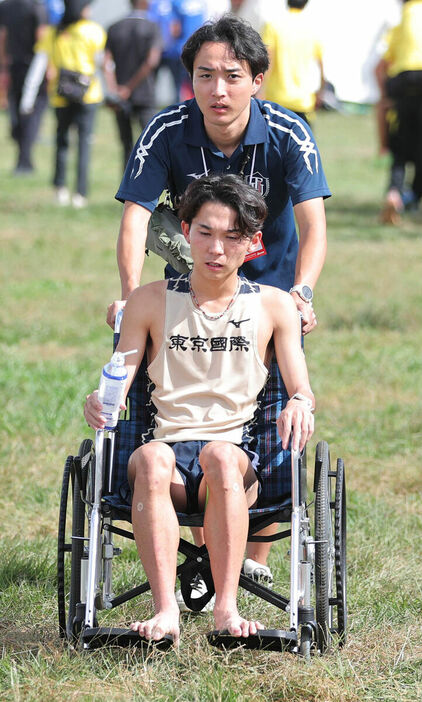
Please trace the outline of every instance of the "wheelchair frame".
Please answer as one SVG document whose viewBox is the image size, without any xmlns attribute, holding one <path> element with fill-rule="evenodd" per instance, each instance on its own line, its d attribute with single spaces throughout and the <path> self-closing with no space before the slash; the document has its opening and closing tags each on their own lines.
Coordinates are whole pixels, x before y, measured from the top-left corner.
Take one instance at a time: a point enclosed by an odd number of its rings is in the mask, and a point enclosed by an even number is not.
<svg viewBox="0 0 422 702">
<path fill-rule="evenodd" d="M 223 632 L 210 632 L 207 639 L 211 645 L 227 648 L 239 646 L 297 653 L 308 659 L 312 652 L 325 652 L 336 635 L 340 646 L 345 642 L 347 625 L 346 542 L 346 493 L 344 465 L 342 459 L 337 459 L 336 470 L 331 469 L 329 447 L 325 441 L 320 441 L 316 448 L 314 484 L 314 537 L 312 533 L 307 498 L 306 454 L 291 451 L 292 492 L 291 500 L 265 508 L 249 510 L 249 541 L 271 541 L 291 537 L 290 589 L 288 598 L 240 573 L 239 586 L 287 613 L 289 617 L 289 630 L 277 629 L 260 630 L 255 637 L 237 638 Z M 121 551 L 113 546 L 113 533 L 132 539 L 134 534 L 113 525 L 114 520 L 130 520 L 130 509 L 114 507 L 107 498 L 113 493 L 113 468 L 116 436 L 114 431 L 96 431 L 95 444 L 89 439 L 83 440 L 77 456 L 69 456 L 65 464 L 61 494 L 58 539 L 58 607 L 60 636 L 70 644 L 87 650 L 108 644 L 121 645 L 151 645 L 130 629 L 98 626 L 97 611 L 112 609 L 149 590 L 148 581 L 116 597 L 112 591 L 112 560 Z M 182 582 L 190 580 L 194 571 L 201 571 L 210 591 L 213 587 L 206 546 L 198 547 L 181 538 L 178 549 L 186 558 L 176 571 Z M 271 537 L 256 536 L 256 532 L 274 522 L 282 523 L 290 520 L 290 528 Z M 178 514 L 179 526 L 202 526 L 202 515 Z M 172 638 L 168 636 L 153 646 L 165 649 L 172 645 Z M 67 512 L 71 504 L 72 523 L 70 539 L 66 529 Z M 70 566 L 66 565 L 70 554 Z"/>
</svg>

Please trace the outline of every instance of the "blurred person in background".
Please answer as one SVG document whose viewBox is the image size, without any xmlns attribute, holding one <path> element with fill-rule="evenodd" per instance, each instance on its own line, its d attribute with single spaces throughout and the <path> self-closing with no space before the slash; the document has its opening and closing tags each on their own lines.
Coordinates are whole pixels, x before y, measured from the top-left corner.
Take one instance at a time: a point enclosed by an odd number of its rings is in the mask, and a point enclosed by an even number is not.
<svg viewBox="0 0 422 702">
<path fill-rule="evenodd" d="M 34 100 L 33 108 L 30 114 L 20 114 L 19 107 L 24 84 L 34 53 L 34 44 L 41 36 L 47 24 L 47 15 L 44 3 L 40 0 L 4 0 L 0 5 L 0 76 L 5 94 L 7 90 L 7 103 L 10 117 L 11 135 L 18 147 L 17 160 L 14 170 L 14 175 L 25 175 L 33 172 L 32 149 L 38 134 L 42 115 L 47 105 L 46 84 L 44 80 L 40 81 Z"/>
<path fill-rule="evenodd" d="M 279 104 L 293 111 L 310 124 L 314 113 L 318 98 L 318 94 L 322 87 L 324 81 L 323 70 L 323 55 L 322 44 L 313 24 L 309 20 L 303 11 L 309 0 L 287 0 L 288 11 L 279 22 L 268 22 L 262 29 L 262 38 L 268 49 L 270 57 L 270 67 L 264 83 L 263 92 L 266 99 Z"/>
<path fill-rule="evenodd" d="M 160 24 L 164 40 L 164 45 L 160 67 L 165 66 L 169 69 L 174 83 L 175 101 L 179 101 L 193 97 L 190 78 L 181 61 L 181 51 L 186 40 L 206 19 L 206 3 L 202 0 L 150 0 L 150 17 Z"/>
<path fill-rule="evenodd" d="M 132 121 L 136 120 L 143 129 L 157 111 L 155 83 L 155 71 L 160 61 L 162 44 L 160 28 L 157 23 L 148 19 L 147 13 L 149 4 L 148 0 L 131 0 L 132 10 L 127 16 L 110 26 L 108 30 L 104 59 L 104 72 L 107 89 L 106 103 L 114 110 L 120 139 L 123 149 L 123 171 L 133 147 Z"/>
<path fill-rule="evenodd" d="M 264 26 L 268 23 L 272 22 L 284 8 L 279 1 L 280 8 L 275 6 L 275 3 L 271 0 L 231 0 L 230 5 L 230 9 L 231 13 L 244 20 L 250 23 L 255 30 L 261 33 Z"/>
<path fill-rule="evenodd" d="M 180 58 L 184 44 L 187 40 L 206 20 L 205 7 L 203 0 L 173 0 L 174 13 L 178 28 L 174 46 L 181 69 L 181 77 L 177 99 L 181 101 L 193 98 L 192 82 L 189 75 L 182 63 Z"/>
<path fill-rule="evenodd" d="M 60 21 L 63 15 L 64 11 L 64 0 L 45 0 L 45 4 L 47 9 L 48 19 L 48 24 L 56 26 Z"/>
<path fill-rule="evenodd" d="M 172 100 L 177 101 L 183 74 L 183 66 L 181 65 L 180 58 L 175 49 L 175 44 L 176 38 L 180 30 L 179 25 L 175 17 L 173 2 L 172 0 L 149 0 L 148 18 L 152 21 L 158 24 L 161 32 L 162 46 L 162 50 L 161 57 L 158 69 L 165 68 L 170 72 L 173 91 Z"/>
<path fill-rule="evenodd" d="M 28 113 L 31 109 L 33 93 L 39 76 L 47 64 L 48 91 L 51 105 L 54 107 L 57 121 L 55 162 L 53 182 L 55 189 L 56 200 L 59 205 L 67 205 L 71 202 L 76 209 L 87 205 L 88 175 L 91 143 L 97 109 L 103 99 L 102 83 L 97 73 L 98 66 L 102 64 L 106 35 L 104 30 L 99 24 L 88 19 L 90 10 L 90 0 L 64 0 L 64 13 L 57 27 L 49 27 L 35 46 L 35 56 L 31 70 L 33 74 L 25 89 L 21 104 L 21 110 Z M 69 132 L 72 127 L 76 127 L 78 135 L 77 172 L 75 192 L 71 198 L 66 182 L 69 141 Z"/>
<path fill-rule="evenodd" d="M 400 223 L 400 214 L 405 209 L 417 209 L 422 195 L 422 0 L 403 0 L 403 12 L 400 24 L 392 29 L 387 38 L 387 50 L 375 69 L 380 91 L 380 101 L 379 110 L 387 107 L 387 141 L 392 159 L 389 183 L 381 214 L 382 223 L 396 224 Z M 407 163 L 413 164 L 414 171 L 412 183 L 410 188 L 405 184 L 406 168 Z"/>
</svg>

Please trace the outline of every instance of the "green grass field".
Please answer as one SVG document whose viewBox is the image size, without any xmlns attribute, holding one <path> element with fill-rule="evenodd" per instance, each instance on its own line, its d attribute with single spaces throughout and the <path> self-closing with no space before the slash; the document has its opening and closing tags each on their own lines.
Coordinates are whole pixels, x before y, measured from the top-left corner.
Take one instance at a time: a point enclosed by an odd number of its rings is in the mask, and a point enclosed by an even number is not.
<svg viewBox="0 0 422 702">
<path fill-rule="evenodd" d="M 7 115 L 0 113 L 1 321 L 0 397 L 3 403 L 0 420 L 1 521 L 0 552 L 0 698 L 7 700 L 170 700 L 199 702 L 266 701 L 370 702 L 416 701 L 422 697 L 421 515 L 422 413 L 422 214 L 406 218 L 399 228 L 381 226 L 377 218 L 388 170 L 376 157 L 374 118 L 370 115 L 320 114 L 315 127 L 333 197 L 327 204 L 329 247 L 327 262 L 316 291 L 315 306 L 320 324 L 306 344 L 312 384 L 317 398 L 316 434 L 308 450 L 312 457 L 317 439 L 327 439 L 333 455 L 345 458 L 348 487 L 348 560 L 350 627 L 347 645 L 307 664 L 287 654 L 244 652 L 223 653 L 208 647 L 204 634 L 213 625 L 210 616 L 184 619 L 180 651 L 165 654 L 100 651 L 86 655 L 66 650 L 58 637 L 56 609 L 56 539 L 59 496 L 64 460 L 89 433 L 81 411 L 86 393 L 97 385 L 100 369 L 111 353 L 111 332 L 104 322 L 106 305 L 120 295 L 114 249 L 122 207 L 113 199 L 120 178 L 120 152 L 110 114 L 101 112 L 92 152 L 92 184 L 89 209 L 78 211 L 54 206 L 50 182 L 53 154 L 52 117 L 47 114 L 35 155 L 37 174 L 22 180 L 11 177 L 15 151 L 7 135 Z M 137 557 L 128 547 L 116 572 L 120 583 L 136 579 Z M 127 623 L 133 615 L 150 611 L 150 599 L 146 596 L 114 616 Z M 285 546 L 275 546 L 271 553 L 271 567 L 281 579 L 288 561 Z M 152 256 L 146 266 L 145 281 L 161 276 L 161 262 Z M 279 626 L 277 613 L 264 607 L 262 617 L 268 626 Z M 260 613 L 260 604 L 252 598 L 241 600 L 242 610 Z"/>
</svg>

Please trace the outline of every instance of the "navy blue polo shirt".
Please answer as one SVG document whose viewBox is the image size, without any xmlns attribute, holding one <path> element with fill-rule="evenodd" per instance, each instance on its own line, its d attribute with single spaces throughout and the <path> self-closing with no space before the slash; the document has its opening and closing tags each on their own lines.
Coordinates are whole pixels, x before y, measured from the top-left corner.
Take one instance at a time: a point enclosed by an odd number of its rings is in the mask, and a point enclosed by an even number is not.
<svg viewBox="0 0 422 702">
<path fill-rule="evenodd" d="M 168 189 L 175 203 L 192 180 L 211 173 L 238 173 L 249 155 L 244 170 L 244 180 L 264 194 L 268 209 L 268 216 L 263 229 L 263 249 L 257 257 L 242 266 L 241 271 L 249 279 L 288 290 L 293 286 L 298 243 L 292 206 L 304 201 L 320 197 L 326 198 L 331 194 L 326 181 L 317 147 L 310 127 L 294 113 L 274 103 L 252 98 L 250 119 L 242 142 L 228 159 L 211 141 L 204 130 L 203 118 L 195 99 L 166 108 L 152 119 L 142 133 L 133 150 L 116 197 L 118 200 L 135 202 L 153 211 L 163 190 Z"/>
</svg>

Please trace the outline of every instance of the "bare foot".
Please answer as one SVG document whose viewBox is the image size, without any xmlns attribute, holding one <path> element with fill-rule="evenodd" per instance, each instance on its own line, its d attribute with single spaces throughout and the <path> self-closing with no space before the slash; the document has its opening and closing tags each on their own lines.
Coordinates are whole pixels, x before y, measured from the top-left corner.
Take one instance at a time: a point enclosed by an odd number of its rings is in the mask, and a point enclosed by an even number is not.
<svg viewBox="0 0 422 702">
<path fill-rule="evenodd" d="M 152 618 L 143 622 L 137 621 L 131 624 L 130 627 L 133 631 L 138 631 L 139 635 L 153 641 L 159 641 L 167 634 L 172 635 L 175 646 L 178 646 L 180 633 L 179 624 L 179 612 L 178 608 L 176 612 L 170 611 L 163 611 L 158 613 Z"/>
<path fill-rule="evenodd" d="M 216 629 L 220 631 L 227 630 L 232 635 L 238 637 L 247 637 L 256 634 L 258 630 L 266 628 L 258 621 L 249 621 L 241 617 L 237 611 L 231 612 L 216 613 L 214 608 L 214 620 Z"/>
</svg>

